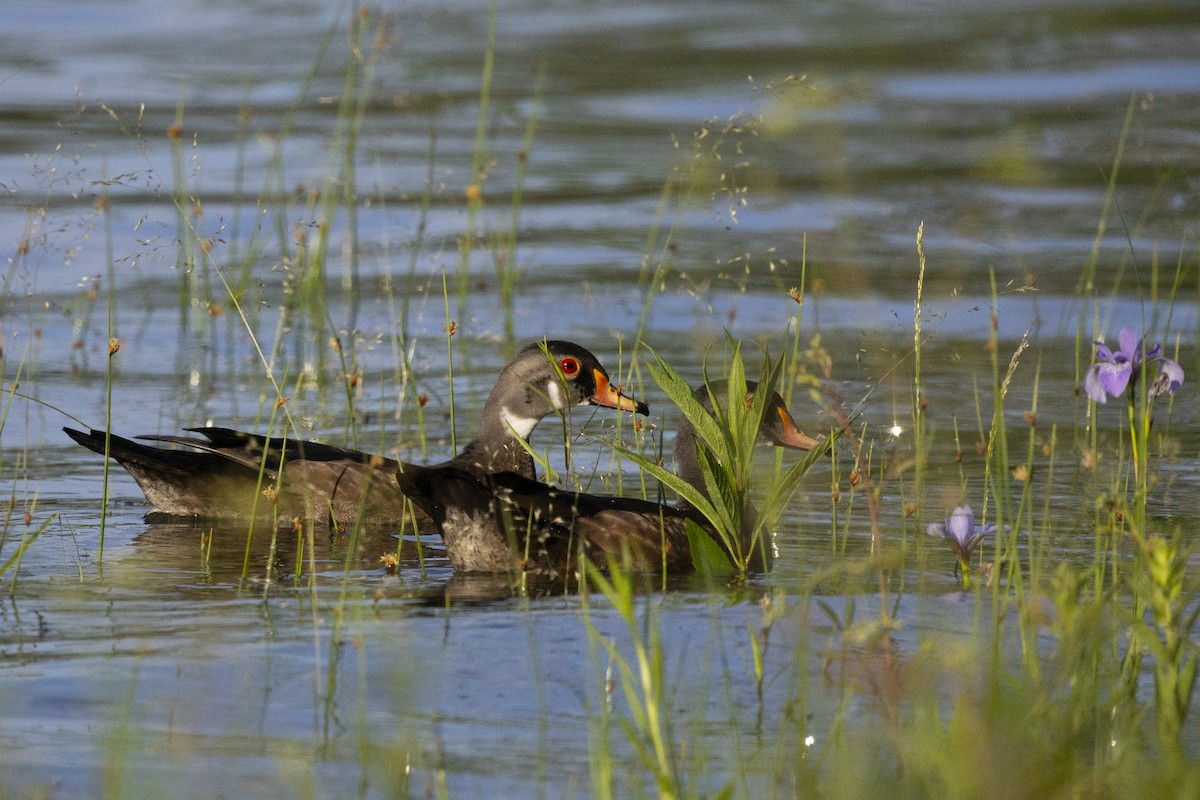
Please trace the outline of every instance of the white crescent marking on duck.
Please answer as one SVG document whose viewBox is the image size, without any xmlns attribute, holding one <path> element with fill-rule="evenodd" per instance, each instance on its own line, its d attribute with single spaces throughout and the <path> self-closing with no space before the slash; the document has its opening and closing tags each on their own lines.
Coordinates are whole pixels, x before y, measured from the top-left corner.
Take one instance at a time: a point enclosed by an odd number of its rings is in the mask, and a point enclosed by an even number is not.
<svg viewBox="0 0 1200 800">
<path fill-rule="evenodd" d="M 515 415 L 505 406 L 502 406 L 500 416 L 502 421 L 519 437 L 527 440 L 539 420 Z"/>
<path fill-rule="evenodd" d="M 563 409 L 565 406 L 565 400 L 560 386 L 557 380 L 551 380 L 548 385 L 548 389 L 547 393 L 552 405 L 556 409 Z"/>
</svg>

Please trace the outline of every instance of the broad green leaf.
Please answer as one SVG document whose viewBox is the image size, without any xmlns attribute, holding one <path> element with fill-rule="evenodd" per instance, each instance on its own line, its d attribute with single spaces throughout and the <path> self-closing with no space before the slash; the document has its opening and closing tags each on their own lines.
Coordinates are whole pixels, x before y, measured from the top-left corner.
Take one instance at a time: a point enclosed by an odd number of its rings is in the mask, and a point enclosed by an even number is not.
<svg viewBox="0 0 1200 800">
<path fill-rule="evenodd" d="M 711 414 L 705 409 L 691 388 L 656 352 L 650 349 L 653 362 L 647 362 L 647 367 L 653 379 L 696 429 L 698 438 L 724 458 L 728 458 L 730 454 L 721 427 Z"/>
<path fill-rule="evenodd" d="M 764 360 L 762 374 L 758 381 L 758 386 L 755 399 L 755 407 L 759 408 L 755 428 L 756 433 L 766 412 L 769 398 L 777 391 L 783 364 L 782 358 L 777 360 L 772 359 L 768 353 L 764 351 Z"/>
<path fill-rule="evenodd" d="M 727 406 L 728 429 L 732 435 L 734 443 L 738 442 L 745 427 L 748 409 L 744 400 L 748 393 L 744 364 L 740 351 L 740 344 L 726 331 L 727 342 L 731 357 L 728 377 Z"/>
<path fill-rule="evenodd" d="M 701 440 L 713 452 L 732 470 L 739 462 L 739 443 L 736 435 L 735 422 L 730 415 L 730 398 L 738 395 L 738 389 L 732 388 L 727 380 L 710 380 L 705 369 L 704 385 L 708 400 L 712 407 L 710 414 L 716 425 L 719 433 L 719 446 L 714 446 Z"/>
<path fill-rule="evenodd" d="M 782 359 L 776 360 L 771 359 L 769 353 L 764 352 L 764 358 L 762 375 L 758 381 L 754 398 L 749 413 L 743 441 L 750 452 L 756 446 L 760 430 L 771 399 L 776 392 L 782 368 Z"/>
<path fill-rule="evenodd" d="M 726 576 L 732 574 L 736 571 L 728 556 L 717 541 L 695 522 L 689 518 L 686 523 L 686 531 L 693 565 L 697 573 L 710 576 Z"/>
<path fill-rule="evenodd" d="M 737 554 L 740 530 L 740 505 L 738 495 L 730 481 L 730 477 L 709 451 L 698 445 L 697 456 L 707 493 L 714 509 L 714 516 L 708 516 L 720 538 L 733 553 Z"/>
</svg>

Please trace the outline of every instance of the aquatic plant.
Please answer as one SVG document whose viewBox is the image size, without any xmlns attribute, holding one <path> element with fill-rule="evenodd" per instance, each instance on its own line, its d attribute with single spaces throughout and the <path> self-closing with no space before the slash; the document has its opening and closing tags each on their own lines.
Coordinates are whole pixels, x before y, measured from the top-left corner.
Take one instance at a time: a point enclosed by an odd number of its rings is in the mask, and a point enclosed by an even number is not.
<svg viewBox="0 0 1200 800">
<path fill-rule="evenodd" d="M 739 342 L 727 336 L 729 363 L 726 392 L 714 392 L 706 369 L 705 382 L 715 409 L 710 414 L 685 380 L 654 350 L 646 367 L 655 381 L 695 428 L 697 436 L 697 454 L 704 486 L 695 486 L 645 456 L 625 450 L 620 452 L 676 493 L 705 517 L 716 534 L 716 542 L 697 525 L 689 525 L 689 540 L 695 565 L 701 572 L 735 572 L 744 575 L 754 563 L 766 564 L 766 534 L 809 469 L 828 452 L 839 433 L 835 432 L 774 480 L 765 485 L 761 509 L 755 510 L 749 502 L 754 454 L 762 422 L 782 372 L 783 362 L 765 355 L 762 375 L 753 394 L 748 392 L 746 373 Z M 724 395 L 724 407 L 717 398 Z"/>
<path fill-rule="evenodd" d="M 1153 400 L 1164 394 L 1172 394 L 1181 387 L 1184 379 L 1183 369 L 1177 362 L 1162 355 L 1162 347 L 1160 343 L 1148 349 L 1132 328 L 1127 326 L 1119 334 L 1119 348 L 1114 352 L 1101 341 L 1095 341 L 1097 362 L 1090 367 L 1084 377 L 1085 390 L 1090 399 L 1099 404 L 1106 404 L 1108 396 L 1118 397 L 1123 394 L 1128 398 L 1127 411 L 1135 482 L 1133 524 L 1136 536 L 1140 539 L 1149 483 L 1147 462 Z M 1154 364 L 1158 371 L 1153 381 L 1139 388 L 1143 368 Z"/>
<path fill-rule="evenodd" d="M 1180 736 L 1191 706 L 1200 655 L 1190 638 L 1200 615 L 1200 608 L 1187 609 L 1185 598 L 1186 565 L 1192 554 L 1178 532 L 1170 538 L 1148 531 L 1147 514 L 1151 484 L 1149 473 L 1149 449 L 1152 405 L 1155 398 L 1178 391 L 1184 382 L 1184 371 L 1177 362 L 1162 355 L 1162 344 L 1148 347 L 1131 326 L 1121 329 L 1116 352 L 1100 341 L 1095 341 L 1097 362 L 1085 373 L 1084 386 L 1089 399 L 1103 405 L 1109 397 L 1126 396 L 1133 473 L 1132 496 L 1122 499 L 1117 491 L 1115 501 L 1124 507 L 1118 519 L 1132 544 L 1132 560 L 1126 577 L 1132 596 L 1132 606 L 1127 615 L 1131 636 L 1121 664 L 1120 696 L 1127 707 L 1136 707 L 1139 680 L 1145 655 L 1151 655 L 1156 699 L 1155 708 L 1160 744 L 1166 756 L 1176 758 L 1182 754 Z M 1142 372 L 1152 364 L 1158 369 L 1152 381 L 1141 383 Z"/>
<path fill-rule="evenodd" d="M 1115 353 L 1101 341 L 1095 341 L 1097 362 L 1085 374 L 1084 387 L 1089 397 L 1097 403 L 1105 404 L 1109 395 L 1115 398 L 1119 397 L 1128 390 L 1132 402 L 1143 367 L 1150 364 L 1157 365 L 1158 374 L 1147 389 L 1148 397 L 1152 399 L 1167 393 L 1173 393 L 1181 387 L 1184 379 L 1183 369 L 1177 362 L 1162 356 L 1162 344 L 1156 344 L 1151 348 L 1145 350 L 1143 340 L 1138 338 L 1133 328 L 1127 326 L 1121 329 L 1118 339 L 1120 347 Z"/>
<path fill-rule="evenodd" d="M 958 567 L 961 568 L 964 586 L 970 587 L 970 577 L 969 562 L 974 549 L 985 536 L 995 532 L 998 526 L 992 524 L 976 525 L 973 511 L 970 505 L 965 504 L 955 508 L 946 519 L 944 523 L 929 523 L 925 531 L 929 535 L 947 540 L 954 551 L 958 560 Z"/>
</svg>

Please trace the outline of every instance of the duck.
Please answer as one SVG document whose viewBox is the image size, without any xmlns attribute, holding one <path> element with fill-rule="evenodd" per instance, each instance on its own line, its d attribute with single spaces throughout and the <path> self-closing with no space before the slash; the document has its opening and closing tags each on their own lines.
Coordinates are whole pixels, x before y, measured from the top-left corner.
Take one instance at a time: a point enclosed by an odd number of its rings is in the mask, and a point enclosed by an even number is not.
<svg viewBox="0 0 1200 800">
<path fill-rule="evenodd" d="M 405 470 L 398 478 L 402 490 L 434 521 L 442 536 L 450 563 L 461 572 L 525 572 L 553 578 L 576 573 L 579 551 L 599 565 L 631 555 L 635 571 L 689 572 L 694 568 L 687 530 L 689 519 L 719 542 L 711 523 L 692 505 L 682 498 L 673 506 L 635 498 L 614 497 L 566 490 L 539 483 L 515 472 L 471 473 L 449 464 Z M 755 443 L 801 450 L 822 446 L 822 441 L 802 433 L 778 392 L 773 392 Z M 703 492 L 704 481 L 697 453 L 697 432 L 690 420 L 683 418 L 675 436 L 674 455 L 678 476 Z M 755 522 L 752 507 L 743 512 L 743 552 L 749 552 L 749 537 Z M 708 412 L 713 410 L 712 394 L 706 385 L 692 390 Z M 747 404 L 758 387 L 755 381 L 747 381 Z M 712 384 L 719 397 L 728 392 L 726 383 Z M 751 566 L 763 567 L 761 558 Z"/>
<path fill-rule="evenodd" d="M 146 519 L 151 522 L 187 517 L 211 520 L 242 520 L 254 515 L 273 516 L 280 526 L 294 525 L 299 520 L 325 519 L 338 529 L 358 521 L 373 526 L 404 526 L 407 505 L 396 476 L 417 467 L 364 451 L 316 442 L 263 436 L 222 427 L 210 426 L 185 429 L 192 436 L 146 435 L 135 438 L 179 446 L 168 449 L 110 434 L 107 453 L 135 479 L 151 507 Z M 569 407 L 591 405 L 648 415 L 648 405 L 623 394 L 595 355 L 571 341 L 549 340 L 526 345 L 502 370 L 485 403 L 477 433 L 456 456 L 439 465 L 471 475 L 504 472 L 535 480 L 535 464 L 525 444 L 540 419 Z M 81 431 L 64 426 L 63 431 L 79 445 L 103 455 L 107 444 L 104 430 Z M 417 514 L 417 529 L 427 528 L 429 520 Z"/>
</svg>

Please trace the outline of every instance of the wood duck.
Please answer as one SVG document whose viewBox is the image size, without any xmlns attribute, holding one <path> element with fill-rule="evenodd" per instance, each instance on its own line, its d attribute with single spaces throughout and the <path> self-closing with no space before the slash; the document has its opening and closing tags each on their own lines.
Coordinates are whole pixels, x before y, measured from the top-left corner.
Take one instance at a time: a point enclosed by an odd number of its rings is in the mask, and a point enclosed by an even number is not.
<svg viewBox="0 0 1200 800">
<path fill-rule="evenodd" d="M 685 524 L 690 518 L 715 537 L 710 523 L 693 507 L 682 500 L 673 507 L 639 499 L 602 496 L 564 490 L 542 484 L 512 472 L 471 473 L 450 464 L 405 470 L 399 477 L 401 489 L 439 525 L 451 563 L 459 570 L 474 572 L 530 571 L 550 575 L 573 574 L 579 548 L 595 563 L 605 564 L 609 557 L 620 558 L 627 548 L 638 570 L 684 572 L 694 568 Z M 822 443 L 800 431 L 778 393 L 774 393 L 758 432 L 757 444 L 808 450 Z M 685 417 L 675 437 L 674 454 L 679 476 L 703 491 L 704 483 L 697 455 L 696 430 Z M 742 514 L 744 543 L 753 528 L 753 508 Z M 705 408 L 712 411 L 712 400 L 705 386 L 695 391 Z M 748 401 L 757 384 L 747 381 Z M 714 390 L 723 393 L 726 387 L 716 383 Z"/>
<path fill-rule="evenodd" d="M 285 525 L 296 519 L 328 519 L 340 527 L 358 520 L 373 526 L 401 526 L 406 506 L 396 476 L 417 466 L 353 449 L 319 443 L 260 436 L 217 426 L 187 429 L 201 436 L 142 436 L 137 438 L 181 445 L 189 449 L 166 449 L 111 435 L 108 452 L 137 482 L 153 508 L 149 520 L 188 516 L 215 519 L 248 519 L 253 508 Z M 542 418 L 571 406 L 596 405 L 648 415 L 648 407 L 620 393 L 597 358 L 586 349 L 572 342 L 552 340 L 527 346 L 504 367 L 486 402 L 477 434 L 458 455 L 441 465 L 472 475 L 501 470 L 534 480 L 534 461 L 522 444 Z M 63 429 L 78 444 L 103 455 L 105 449 L 105 431 Z"/>
</svg>

